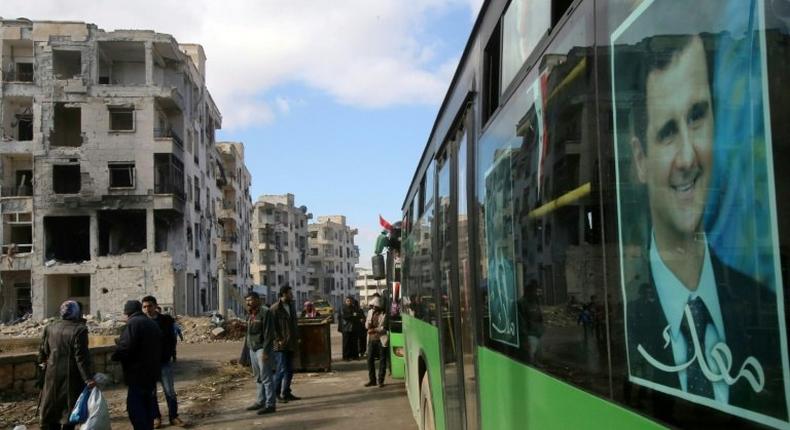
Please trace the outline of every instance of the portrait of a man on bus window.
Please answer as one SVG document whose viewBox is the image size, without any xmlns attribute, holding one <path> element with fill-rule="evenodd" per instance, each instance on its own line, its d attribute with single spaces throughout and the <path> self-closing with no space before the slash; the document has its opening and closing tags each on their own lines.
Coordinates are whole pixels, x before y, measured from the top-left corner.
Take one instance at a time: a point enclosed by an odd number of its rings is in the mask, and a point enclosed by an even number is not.
<svg viewBox="0 0 790 430">
<path fill-rule="evenodd" d="M 703 1 L 690 14 L 688 9 L 681 13 L 671 0 L 644 1 L 611 37 L 620 261 L 625 319 L 629 382 L 767 425 L 788 427 L 787 357 L 776 209 L 768 109 L 761 37 L 760 1 Z"/>
</svg>

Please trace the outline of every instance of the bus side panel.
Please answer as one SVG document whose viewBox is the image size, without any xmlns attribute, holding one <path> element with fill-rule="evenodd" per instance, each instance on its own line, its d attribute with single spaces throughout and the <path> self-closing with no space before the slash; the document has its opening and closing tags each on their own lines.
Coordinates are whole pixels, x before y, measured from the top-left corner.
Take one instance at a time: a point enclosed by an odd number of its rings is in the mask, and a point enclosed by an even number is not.
<svg viewBox="0 0 790 430">
<path fill-rule="evenodd" d="M 398 348 L 403 348 L 404 344 L 404 337 L 403 333 L 396 333 L 390 332 L 389 338 L 390 350 L 390 357 L 391 377 L 394 379 L 404 379 L 405 365 L 405 357 L 401 357 L 395 354 Z"/>
<path fill-rule="evenodd" d="M 406 358 L 406 382 L 409 400 L 416 419 L 419 423 L 420 398 L 419 361 L 421 354 L 425 361 L 432 392 L 432 401 L 435 417 L 436 430 L 445 430 L 445 424 L 442 383 L 442 376 L 439 345 L 439 335 L 437 327 L 408 315 L 403 315 L 403 335 L 405 340 Z"/>
<path fill-rule="evenodd" d="M 560 381 L 487 348 L 478 347 L 479 360 L 481 419 L 483 429 L 562 429 L 660 429 L 664 427 L 626 409 Z"/>
</svg>

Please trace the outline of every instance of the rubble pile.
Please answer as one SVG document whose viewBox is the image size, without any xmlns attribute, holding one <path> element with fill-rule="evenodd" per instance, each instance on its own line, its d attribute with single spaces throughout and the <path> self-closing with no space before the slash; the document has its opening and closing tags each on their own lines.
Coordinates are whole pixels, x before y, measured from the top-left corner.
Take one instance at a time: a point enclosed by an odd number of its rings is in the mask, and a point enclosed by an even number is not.
<svg viewBox="0 0 790 430">
<path fill-rule="evenodd" d="M 176 320 L 180 327 L 184 343 L 208 343 L 220 341 L 235 341 L 243 339 L 246 333 L 246 322 L 240 319 L 216 320 L 209 317 L 176 316 Z M 0 338 L 40 338 L 46 326 L 56 318 L 49 318 L 42 320 L 35 320 L 29 319 L 13 324 L 6 324 L 0 323 Z M 118 336 L 122 331 L 126 321 L 115 319 L 107 319 L 100 321 L 89 315 L 86 322 L 91 335 L 98 336 Z"/>
<path fill-rule="evenodd" d="M 180 325 L 184 343 L 207 343 L 227 341 L 235 341 L 243 339 L 246 333 L 246 324 L 243 320 L 237 319 L 222 320 L 218 321 L 207 317 L 197 317 L 177 316 L 176 321 Z"/>
<path fill-rule="evenodd" d="M 13 324 L 8 324 L 0 323 L 0 337 L 23 338 L 41 338 L 45 327 L 56 319 L 54 318 L 46 318 L 48 319 L 38 320 L 29 319 Z M 87 326 L 91 335 L 106 336 L 114 336 L 119 335 L 126 323 L 115 319 L 109 319 L 100 321 L 89 315 L 87 317 Z"/>
</svg>

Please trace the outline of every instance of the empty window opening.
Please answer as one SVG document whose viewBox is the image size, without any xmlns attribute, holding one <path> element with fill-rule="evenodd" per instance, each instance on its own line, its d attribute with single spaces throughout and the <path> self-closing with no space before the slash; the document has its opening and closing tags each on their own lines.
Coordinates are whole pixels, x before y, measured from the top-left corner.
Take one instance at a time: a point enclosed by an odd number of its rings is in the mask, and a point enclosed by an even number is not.
<svg viewBox="0 0 790 430">
<path fill-rule="evenodd" d="M 80 77 L 82 73 L 81 68 L 81 51 L 67 50 L 53 50 L 53 74 L 56 79 L 71 79 L 76 77 Z"/>
<path fill-rule="evenodd" d="M 61 262 L 81 262 L 90 260 L 90 216 L 67 216 L 59 217 L 44 217 L 45 243 L 45 260 L 55 260 Z"/>
<path fill-rule="evenodd" d="M 30 141 L 33 139 L 33 99 L 30 97 L 5 97 L 3 100 L 3 115 L 2 120 L 3 140 Z"/>
<path fill-rule="evenodd" d="M 140 42 L 118 41 L 98 42 L 99 84 L 120 85 L 144 85 L 146 82 L 145 49 L 144 43 Z"/>
<path fill-rule="evenodd" d="M 146 214 L 145 210 L 112 210 L 110 211 L 98 211 L 99 243 L 99 256 L 118 255 L 131 252 L 139 252 L 146 249 L 147 234 L 146 233 Z"/>
<path fill-rule="evenodd" d="M 108 166 L 109 172 L 110 188 L 135 188 L 135 163 L 110 163 Z"/>
<path fill-rule="evenodd" d="M 52 176 L 53 184 L 53 192 L 56 194 L 75 194 L 80 192 L 81 188 L 81 181 L 80 168 L 79 164 L 66 164 L 64 165 L 53 165 L 53 172 Z"/>
<path fill-rule="evenodd" d="M 134 108 L 130 107 L 108 107 L 109 114 L 110 128 L 111 131 L 134 131 Z"/>
<path fill-rule="evenodd" d="M 49 275 L 45 276 L 45 299 L 47 314 L 48 317 L 57 316 L 59 312 L 59 308 L 61 303 L 66 300 L 74 300 L 80 303 L 82 314 L 91 314 L 91 282 L 90 275 L 84 274 L 76 275 Z"/>
<path fill-rule="evenodd" d="M 70 106 L 65 103 L 56 103 L 54 109 L 54 125 L 50 137 L 51 146 L 65 146 L 76 147 L 81 146 L 82 142 L 81 127 L 81 109 L 78 107 Z"/>
<path fill-rule="evenodd" d="M 154 210 L 154 228 L 155 252 L 169 252 L 174 253 L 179 247 L 183 248 L 184 244 L 183 233 L 183 225 L 182 218 L 179 214 L 166 210 Z"/>
<path fill-rule="evenodd" d="M 2 255 L 11 256 L 18 254 L 32 252 L 32 225 L 31 214 L 28 212 L 12 212 L 3 214 L 4 229 L 3 227 Z"/>
</svg>

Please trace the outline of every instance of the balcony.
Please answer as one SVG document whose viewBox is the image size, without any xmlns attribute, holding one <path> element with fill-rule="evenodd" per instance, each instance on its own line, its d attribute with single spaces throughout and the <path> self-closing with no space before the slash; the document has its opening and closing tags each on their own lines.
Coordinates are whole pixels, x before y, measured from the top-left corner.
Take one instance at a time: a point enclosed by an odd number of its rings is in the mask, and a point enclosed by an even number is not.
<svg viewBox="0 0 790 430">
<path fill-rule="evenodd" d="M 175 144 L 178 148 L 183 150 L 184 143 L 182 138 L 171 128 L 153 128 L 154 138 L 158 144 L 170 141 Z"/>
</svg>

